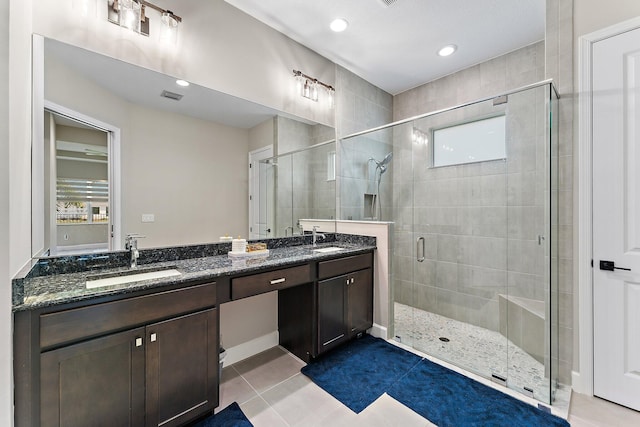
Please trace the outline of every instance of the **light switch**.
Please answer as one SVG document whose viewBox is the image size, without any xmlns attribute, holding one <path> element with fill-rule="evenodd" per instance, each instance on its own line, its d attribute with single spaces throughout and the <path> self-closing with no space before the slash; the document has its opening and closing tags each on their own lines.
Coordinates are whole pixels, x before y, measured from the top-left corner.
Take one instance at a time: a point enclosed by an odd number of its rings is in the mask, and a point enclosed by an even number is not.
<svg viewBox="0 0 640 427">
<path fill-rule="evenodd" d="M 142 219 L 140 220 L 144 223 L 151 223 L 155 221 L 155 217 L 154 214 L 142 214 Z"/>
</svg>

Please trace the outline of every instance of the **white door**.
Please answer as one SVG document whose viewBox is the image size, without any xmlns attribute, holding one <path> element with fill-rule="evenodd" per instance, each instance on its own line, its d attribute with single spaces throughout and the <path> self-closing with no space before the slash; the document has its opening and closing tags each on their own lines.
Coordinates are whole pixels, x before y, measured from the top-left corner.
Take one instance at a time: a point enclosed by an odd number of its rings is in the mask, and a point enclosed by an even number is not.
<svg viewBox="0 0 640 427">
<path fill-rule="evenodd" d="M 249 239 L 256 239 L 269 237 L 270 229 L 267 222 L 267 204 L 268 200 L 261 200 L 261 196 L 263 198 L 267 196 L 266 164 L 260 161 L 273 157 L 273 150 L 272 145 L 264 148 L 249 152 Z"/>
<path fill-rule="evenodd" d="M 593 213 L 593 243 L 594 377 L 594 395 L 640 411 L 640 28 L 594 43 L 593 48 Z M 611 264 L 601 266 L 602 260 L 614 263 L 614 270 Z"/>
</svg>

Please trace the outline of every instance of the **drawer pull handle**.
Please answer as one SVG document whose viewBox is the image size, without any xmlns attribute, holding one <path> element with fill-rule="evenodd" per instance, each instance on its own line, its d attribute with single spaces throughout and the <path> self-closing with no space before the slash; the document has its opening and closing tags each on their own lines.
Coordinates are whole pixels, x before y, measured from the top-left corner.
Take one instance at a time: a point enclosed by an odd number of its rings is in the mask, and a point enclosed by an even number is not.
<svg viewBox="0 0 640 427">
<path fill-rule="evenodd" d="M 286 278 L 278 278 L 280 279 L 275 279 L 270 281 L 270 284 L 273 285 L 283 283 L 286 281 Z"/>
<path fill-rule="evenodd" d="M 135 346 L 137 347 L 141 347 L 143 344 L 143 339 L 139 337 L 135 339 Z"/>
<path fill-rule="evenodd" d="M 323 342 L 323 346 L 326 346 L 344 337 L 344 334 L 342 334 L 324 343 Z"/>
<path fill-rule="evenodd" d="M 150 336 L 150 340 L 151 342 L 155 342 L 157 340 L 157 336 L 156 333 L 152 333 Z"/>
</svg>

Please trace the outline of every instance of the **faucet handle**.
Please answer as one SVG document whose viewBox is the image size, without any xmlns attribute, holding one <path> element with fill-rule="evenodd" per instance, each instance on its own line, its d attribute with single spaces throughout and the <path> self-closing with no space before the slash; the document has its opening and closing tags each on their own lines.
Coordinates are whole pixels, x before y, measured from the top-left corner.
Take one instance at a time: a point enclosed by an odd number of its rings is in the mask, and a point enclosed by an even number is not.
<svg viewBox="0 0 640 427">
<path fill-rule="evenodd" d="M 131 233 L 126 235 L 125 240 L 125 250 L 130 250 L 132 247 L 132 243 L 138 239 L 140 238 L 144 238 L 147 236 L 135 233 Z"/>
<path fill-rule="evenodd" d="M 147 236 L 136 233 L 130 233 L 126 235 L 126 239 L 139 238 L 144 238 Z"/>
</svg>

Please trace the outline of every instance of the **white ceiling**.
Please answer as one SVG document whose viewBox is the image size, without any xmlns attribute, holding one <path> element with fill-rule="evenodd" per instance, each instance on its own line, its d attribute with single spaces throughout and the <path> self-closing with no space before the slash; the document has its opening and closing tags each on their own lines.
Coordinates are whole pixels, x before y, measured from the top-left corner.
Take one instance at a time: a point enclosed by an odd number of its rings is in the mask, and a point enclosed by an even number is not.
<svg viewBox="0 0 640 427">
<path fill-rule="evenodd" d="M 54 58 L 114 94 L 134 104 L 197 118 L 244 129 L 249 129 L 275 115 L 286 115 L 276 110 L 220 92 L 193 84 L 185 88 L 177 85 L 175 77 L 156 72 L 51 39 L 45 39 L 45 61 L 49 58 Z M 164 89 L 184 96 L 179 102 L 160 96 Z"/>
<path fill-rule="evenodd" d="M 544 39 L 545 23 L 545 0 L 398 0 L 394 1 L 369 0 L 225 0 L 230 4 L 270 26 L 386 91 L 394 95 L 433 80 Z M 351 25 L 342 33 L 333 33 L 328 24 L 336 17 L 344 17 Z M 446 44 L 457 44 L 458 50 L 454 55 L 444 58 L 438 56 L 437 51 Z"/>
</svg>

